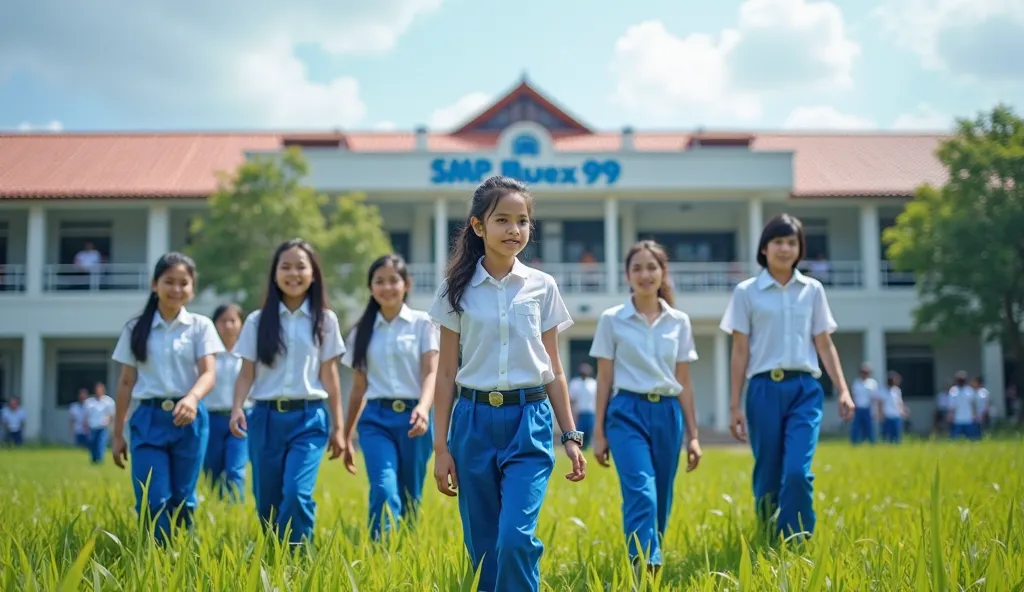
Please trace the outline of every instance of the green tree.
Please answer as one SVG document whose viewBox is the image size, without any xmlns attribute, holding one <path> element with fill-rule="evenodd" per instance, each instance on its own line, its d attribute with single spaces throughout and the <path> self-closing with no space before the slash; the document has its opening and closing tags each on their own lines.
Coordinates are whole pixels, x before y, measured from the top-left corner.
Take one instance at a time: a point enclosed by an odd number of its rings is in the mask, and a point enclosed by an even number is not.
<svg viewBox="0 0 1024 592">
<path fill-rule="evenodd" d="M 1024 121 L 1005 105 L 999 105 L 990 112 L 981 112 L 974 120 L 958 119 L 955 134 L 942 142 L 936 153 L 949 175 L 941 188 L 923 184 L 892 227 L 882 233 L 889 257 L 898 270 L 915 272 L 921 302 L 915 313 L 915 325 L 935 331 L 939 341 L 966 334 L 1001 340 L 1016 363 L 1016 384 L 1024 387 L 1024 372 L 1021 329 L 1024 318 Z"/>
<path fill-rule="evenodd" d="M 389 238 L 382 228 L 382 219 L 377 207 L 366 204 L 362 194 L 329 197 L 302 183 L 309 169 L 299 148 L 290 148 L 281 155 L 257 157 L 246 161 L 231 175 L 222 175 L 218 189 L 208 200 L 209 211 L 192 223 L 193 241 L 188 250 L 197 263 L 203 287 L 212 287 L 220 294 L 233 298 L 248 311 L 255 310 L 263 300 L 272 253 L 281 242 L 298 237 L 307 240 L 319 253 L 327 285 L 333 296 L 351 295 L 366 289 L 361 274 L 344 272 L 341 268 L 366 269 L 371 261 L 391 249 Z"/>
</svg>

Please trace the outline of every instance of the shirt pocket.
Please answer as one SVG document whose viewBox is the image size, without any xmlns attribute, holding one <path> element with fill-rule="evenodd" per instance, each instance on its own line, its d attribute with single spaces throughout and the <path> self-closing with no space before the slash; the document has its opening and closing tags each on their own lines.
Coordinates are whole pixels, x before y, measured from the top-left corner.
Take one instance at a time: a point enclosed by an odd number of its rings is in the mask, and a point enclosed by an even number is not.
<svg viewBox="0 0 1024 592">
<path fill-rule="evenodd" d="M 528 337 L 538 337 L 541 335 L 540 324 L 540 307 L 539 302 L 531 300 L 526 301 L 514 302 L 513 307 L 516 329 L 521 336 Z"/>
<path fill-rule="evenodd" d="M 175 357 L 187 360 L 194 360 L 195 356 L 195 341 L 192 335 L 187 332 L 173 338 L 171 349 Z"/>
<path fill-rule="evenodd" d="M 418 355 L 417 348 L 418 340 L 416 335 L 410 334 L 397 336 L 396 343 L 396 352 L 403 357 L 415 357 Z"/>
</svg>

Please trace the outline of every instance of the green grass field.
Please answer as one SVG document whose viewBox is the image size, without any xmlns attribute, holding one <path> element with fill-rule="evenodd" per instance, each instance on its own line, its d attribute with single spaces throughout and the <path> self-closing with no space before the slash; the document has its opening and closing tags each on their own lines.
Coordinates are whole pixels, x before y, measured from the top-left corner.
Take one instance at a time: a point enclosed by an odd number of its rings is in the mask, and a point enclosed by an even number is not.
<svg viewBox="0 0 1024 592">
<path fill-rule="evenodd" d="M 815 464 L 819 526 L 815 537 L 802 547 L 767 545 L 757 537 L 750 494 L 750 454 L 746 448 L 708 449 L 699 471 L 678 478 L 671 525 L 664 544 L 666 564 L 656 582 L 640 581 L 639 590 L 1024 590 L 1024 442 L 1019 439 L 975 444 L 928 442 L 853 450 L 842 442 L 822 443 Z M 471 590 L 455 500 L 441 496 L 427 482 L 423 518 L 412 531 L 402 530 L 382 544 L 370 543 L 362 526 L 366 513 L 365 476 L 350 477 L 338 462 L 324 463 L 318 483 L 317 543 L 311 552 L 292 555 L 262 537 L 251 504 L 233 507 L 212 499 L 204 483 L 194 538 L 181 532 L 168 550 L 156 548 L 135 521 L 129 476 L 109 462 L 98 468 L 88 465 L 86 452 L 42 449 L 0 452 L 0 584 L 3 590 L 212 590 L 374 590 Z M 538 533 L 547 547 L 541 567 L 545 590 L 629 590 L 631 574 L 621 533 L 619 492 L 614 470 L 601 468 L 591 460 L 589 478 L 579 485 L 565 482 L 566 462 L 562 457 L 551 484 Z"/>
</svg>

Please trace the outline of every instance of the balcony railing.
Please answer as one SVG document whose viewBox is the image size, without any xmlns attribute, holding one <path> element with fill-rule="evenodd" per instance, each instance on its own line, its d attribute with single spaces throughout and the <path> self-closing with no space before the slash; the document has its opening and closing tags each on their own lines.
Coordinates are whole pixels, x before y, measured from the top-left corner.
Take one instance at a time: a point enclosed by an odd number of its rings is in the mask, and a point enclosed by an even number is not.
<svg viewBox="0 0 1024 592">
<path fill-rule="evenodd" d="M 92 270 L 84 270 L 72 264 L 49 264 L 44 267 L 43 289 L 47 291 L 137 291 L 146 289 L 150 282 L 148 266 L 142 263 L 105 263 Z"/>
<path fill-rule="evenodd" d="M 883 260 L 880 264 L 880 285 L 884 288 L 899 288 L 912 287 L 916 285 L 916 281 L 913 272 L 905 272 L 896 270 L 891 262 Z"/>
<path fill-rule="evenodd" d="M 800 271 L 819 280 L 827 288 L 859 288 L 864 286 L 864 271 L 861 261 L 828 261 L 823 265 L 815 261 L 803 261 L 799 267 Z"/>
<path fill-rule="evenodd" d="M 0 266 L 0 292 L 21 292 L 25 290 L 25 266 L 21 264 L 6 264 Z"/>
</svg>

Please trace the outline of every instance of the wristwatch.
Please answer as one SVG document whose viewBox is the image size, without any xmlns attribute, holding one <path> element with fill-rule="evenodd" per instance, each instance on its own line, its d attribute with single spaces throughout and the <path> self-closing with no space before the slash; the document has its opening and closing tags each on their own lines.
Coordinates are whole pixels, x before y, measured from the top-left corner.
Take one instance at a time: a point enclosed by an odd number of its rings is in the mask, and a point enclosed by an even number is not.
<svg viewBox="0 0 1024 592">
<path fill-rule="evenodd" d="M 584 435 L 582 431 L 574 430 L 572 431 L 563 432 L 561 438 L 561 442 L 563 445 L 570 440 L 575 441 L 578 445 L 583 446 L 583 439 Z"/>
</svg>

